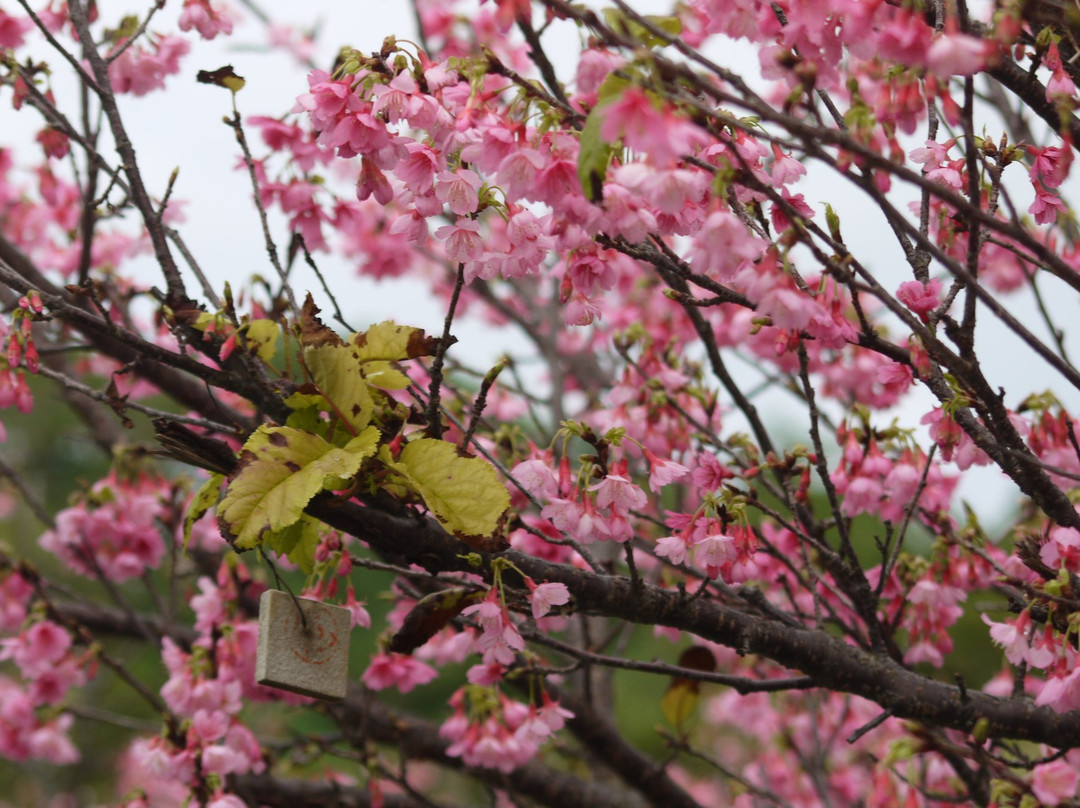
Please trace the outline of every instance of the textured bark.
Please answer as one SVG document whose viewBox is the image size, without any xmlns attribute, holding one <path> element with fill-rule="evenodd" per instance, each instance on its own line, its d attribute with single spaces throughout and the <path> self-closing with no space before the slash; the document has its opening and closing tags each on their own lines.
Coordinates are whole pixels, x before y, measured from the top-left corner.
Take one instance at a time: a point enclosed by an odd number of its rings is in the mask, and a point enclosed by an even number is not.
<svg viewBox="0 0 1080 808">
<path fill-rule="evenodd" d="M 1062 749 L 1080 746 L 1080 711 L 1057 713 L 1025 698 L 1002 699 L 929 679 L 896 663 L 887 656 L 868 653 L 822 631 L 796 628 L 789 624 L 749 614 L 711 600 L 696 598 L 621 577 L 599 575 L 566 565 L 554 564 L 511 550 L 502 555 L 535 581 L 561 582 L 569 588 L 576 610 L 646 625 L 658 625 L 676 628 L 747 654 L 757 654 L 811 677 L 816 686 L 857 695 L 875 702 L 895 716 L 968 732 L 985 719 L 980 731 L 988 737 L 1037 741 Z M 377 551 L 422 565 L 429 570 L 474 570 L 461 556 L 469 551 L 431 519 L 392 515 L 372 508 L 322 499 L 309 508 L 312 515 L 367 542 Z M 494 556 L 480 554 L 487 566 Z"/>
</svg>

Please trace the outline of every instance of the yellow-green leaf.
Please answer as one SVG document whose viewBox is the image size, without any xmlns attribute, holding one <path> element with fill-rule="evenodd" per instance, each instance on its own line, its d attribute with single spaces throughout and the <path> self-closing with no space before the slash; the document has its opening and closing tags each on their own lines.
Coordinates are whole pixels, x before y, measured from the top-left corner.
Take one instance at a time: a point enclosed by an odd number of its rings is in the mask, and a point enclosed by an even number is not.
<svg viewBox="0 0 1080 808">
<path fill-rule="evenodd" d="M 304 394 L 297 393 L 287 399 L 285 403 L 293 408 L 286 421 L 286 426 L 315 434 L 326 439 L 329 427 L 328 423 L 322 416 L 322 409 L 326 403 L 322 396 L 311 396 L 313 404 L 297 399 Z"/>
<path fill-rule="evenodd" d="M 232 65 L 227 65 L 213 71 L 199 70 L 195 78 L 199 83 L 214 84 L 228 89 L 234 94 L 244 87 L 246 81 L 234 72 Z"/>
<path fill-rule="evenodd" d="M 621 34 L 632 37 L 648 47 L 663 47 L 669 43 L 666 39 L 653 33 L 645 26 L 630 17 L 620 10 L 613 8 L 605 8 L 602 13 L 608 25 Z M 682 24 L 677 16 L 644 15 L 644 19 L 657 29 L 672 38 L 679 35 L 682 30 Z"/>
<path fill-rule="evenodd" d="M 661 701 L 661 709 L 667 721 L 679 730 L 693 716 L 699 700 L 700 683 L 698 680 L 681 676 L 674 676 Z M 703 646 L 690 646 L 681 653 L 678 662 L 679 667 L 697 671 L 714 671 L 716 667 L 716 658 L 712 651 Z"/>
<path fill-rule="evenodd" d="M 266 534 L 266 545 L 277 554 L 286 556 L 306 574 L 310 575 L 314 569 L 315 555 L 322 533 L 321 523 L 303 514 L 298 521 L 282 530 Z"/>
<path fill-rule="evenodd" d="M 220 488 L 225 479 L 224 474 L 212 473 L 210 477 L 197 491 L 189 504 L 184 518 L 183 531 L 183 547 L 185 551 L 190 538 L 192 527 L 210 509 L 216 505 L 220 497 Z"/>
<path fill-rule="evenodd" d="M 245 327 L 245 336 L 250 348 L 254 349 L 258 357 L 263 361 L 268 363 L 276 356 L 278 340 L 280 336 L 280 326 L 272 320 L 262 319 L 249 321 Z"/>
<path fill-rule="evenodd" d="M 263 425 L 248 439 L 242 452 L 240 465 L 231 477 L 227 492 L 218 509 L 218 519 L 223 533 L 232 538 L 237 549 L 249 549 L 261 543 L 266 533 L 276 533 L 295 524 L 312 498 L 322 490 L 337 488 L 357 472 L 365 459 L 374 454 L 378 441 L 378 430 L 369 427 L 343 447 L 336 447 L 317 435 L 288 427 L 272 427 Z"/>
<path fill-rule="evenodd" d="M 426 335 L 423 329 L 406 326 L 400 326 L 391 321 L 384 321 L 370 327 L 367 331 L 352 335 L 349 341 L 356 346 L 359 360 L 365 362 L 374 360 L 397 361 L 431 355 L 436 352 L 438 340 Z"/>
<path fill-rule="evenodd" d="M 412 441 L 403 448 L 394 469 L 403 475 L 411 486 L 422 498 L 435 517 L 453 534 L 466 537 L 489 536 L 495 532 L 500 518 L 509 506 L 509 497 L 492 466 L 481 458 L 460 456 L 453 444 L 439 440 L 425 438 Z"/>
<path fill-rule="evenodd" d="M 675 728 L 681 729 L 689 718 L 694 714 L 699 698 L 699 689 L 696 682 L 680 679 L 672 684 L 665 692 L 661 701 L 661 710 L 666 720 Z"/>
<path fill-rule="evenodd" d="M 362 374 L 370 385 L 383 389 L 392 390 L 406 388 L 411 380 L 391 363 L 434 354 L 437 347 L 437 340 L 426 335 L 422 329 L 397 325 L 391 321 L 385 321 L 372 326 L 365 332 L 353 334 L 349 341 L 356 349 L 358 359 L 363 365 Z"/>
<path fill-rule="evenodd" d="M 367 382 L 364 377 L 356 349 L 352 346 L 326 344 L 315 347 L 308 347 L 303 350 L 304 362 L 311 374 L 313 383 L 330 405 L 329 410 L 337 414 L 351 425 L 353 431 L 358 433 L 370 424 L 374 408 L 374 402 Z"/>
<path fill-rule="evenodd" d="M 203 332 L 209 325 L 217 319 L 218 315 L 212 314 L 201 310 L 190 324 L 189 322 L 190 327 Z"/>
<path fill-rule="evenodd" d="M 676 16 L 645 15 L 644 19 L 652 25 L 672 38 L 679 36 L 682 32 L 683 28 L 682 22 L 680 18 Z M 651 38 L 650 44 L 661 45 L 667 45 L 663 38 L 656 36 L 645 30 L 645 35 Z"/>
</svg>

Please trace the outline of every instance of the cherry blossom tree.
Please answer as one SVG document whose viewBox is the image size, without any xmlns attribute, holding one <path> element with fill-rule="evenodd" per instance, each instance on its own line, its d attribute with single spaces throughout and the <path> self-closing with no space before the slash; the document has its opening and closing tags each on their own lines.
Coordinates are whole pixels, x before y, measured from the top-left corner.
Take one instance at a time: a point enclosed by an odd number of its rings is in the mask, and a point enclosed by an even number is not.
<svg viewBox="0 0 1080 808">
<path fill-rule="evenodd" d="M 745 0 L 683 0 L 664 16 L 557 0 L 415 1 L 415 36 L 387 36 L 378 53 L 343 48 L 335 64 L 298 68 L 277 109 L 246 110 L 242 75 L 187 59 L 192 41 L 230 36 L 243 15 L 263 23 L 273 47 L 306 64 L 312 43 L 255 9 L 184 0 L 178 21 L 155 2 L 127 18 L 87 0 L 6 0 L 0 8 L 0 93 L 5 132 L 36 131 L 34 150 L 0 144 L 0 404 L 9 427 L 0 467 L 9 518 L 38 521 L 0 547 L 0 757 L 116 772 L 104 790 L 63 794 L 42 777 L 30 793 L 52 805 L 197 806 L 883 806 L 1080 804 L 1080 450 L 1070 409 L 1080 405 L 1069 318 L 1080 284 L 1080 240 L 1069 198 L 1079 96 L 1080 16 L 1069 0 Z M 129 132 L 138 99 L 197 79 L 224 110 L 258 230 L 228 222 L 228 237 L 263 243 L 267 264 L 234 289 L 184 240 L 181 181 L 147 175 Z M 323 700 L 257 683 L 260 595 L 269 588 L 344 607 L 359 647 L 343 700 Z M 367 279 L 406 278 L 441 301 L 446 322 L 431 334 L 404 320 L 350 324 L 355 278 L 323 267 L 348 265 Z M 17 451 L 41 419 L 76 418 L 106 471 L 48 504 L 39 484 L 64 461 Z M 468 319 L 517 348 L 488 368 L 455 332 Z M 85 722 L 105 723 L 122 750 L 115 759 L 78 740 Z M 1015 505 L 1006 523 L 985 514 L 987 484 Z"/>
</svg>

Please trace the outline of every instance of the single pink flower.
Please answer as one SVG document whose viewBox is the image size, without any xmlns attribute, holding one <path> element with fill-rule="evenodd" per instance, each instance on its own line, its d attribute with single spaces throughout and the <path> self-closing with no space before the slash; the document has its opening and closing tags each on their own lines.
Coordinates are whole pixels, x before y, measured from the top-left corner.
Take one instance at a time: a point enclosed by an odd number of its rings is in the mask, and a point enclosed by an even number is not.
<svg viewBox="0 0 1080 808">
<path fill-rule="evenodd" d="M 988 55 L 987 43 L 982 39 L 961 33 L 943 34 L 936 35 L 931 43 L 926 55 L 928 72 L 942 79 L 954 75 L 971 75 L 984 67 Z"/>
<path fill-rule="evenodd" d="M 1038 224 L 1049 224 L 1055 222 L 1059 215 L 1067 214 L 1068 208 L 1059 196 L 1046 188 L 1039 182 L 1034 183 L 1036 195 L 1028 210 Z"/>
<path fill-rule="evenodd" d="M 694 560 L 697 565 L 703 568 L 708 577 L 713 578 L 720 576 L 722 569 L 736 558 L 737 553 L 734 536 L 714 533 L 698 539 L 694 544 Z"/>
<path fill-rule="evenodd" d="M 901 284 L 896 293 L 896 297 L 925 322 L 929 314 L 940 305 L 940 297 L 942 286 L 940 279 L 934 278 L 925 283 L 915 280 L 905 282 Z"/>
<path fill-rule="evenodd" d="M 655 551 L 658 556 L 667 558 L 673 564 L 680 565 L 686 561 L 688 548 L 685 540 L 681 536 L 675 535 L 664 537 L 659 539 L 656 544 Z"/>
<path fill-rule="evenodd" d="M 437 237 L 446 241 L 445 249 L 448 258 L 461 263 L 468 263 L 480 259 L 484 252 L 484 244 L 479 233 L 479 222 L 466 218 L 461 218 L 453 225 L 444 225 L 434 232 Z"/>
<path fill-rule="evenodd" d="M 435 669 L 409 655 L 391 652 L 379 652 L 373 656 L 368 668 L 362 676 L 362 681 L 372 690 L 380 690 L 393 686 L 401 693 L 408 693 L 417 686 L 426 684 L 438 677 Z"/>
<path fill-rule="evenodd" d="M 1042 806 L 1056 806 L 1075 797 L 1080 779 L 1080 775 L 1074 766 L 1064 760 L 1057 760 L 1034 767 L 1031 783 L 1033 793 Z"/>
<path fill-rule="evenodd" d="M 600 482 L 590 487 L 590 491 L 596 491 L 596 505 L 601 508 L 606 507 L 610 505 L 614 513 L 625 514 L 631 510 L 643 508 L 647 503 L 647 496 L 643 491 L 624 476 L 616 474 L 609 474 Z"/>
<path fill-rule="evenodd" d="M 436 174 L 435 194 L 438 199 L 449 206 L 451 211 L 459 216 L 465 216 L 476 211 L 479 205 L 478 191 L 483 183 L 480 177 L 476 172 L 467 169 L 461 169 L 456 172 L 443 171 Z"/>
<path fill-rule="evenodd" d="M 650 465 L 649 487 L 656 493 L 664 486 L 676 481 L 689 474 L 690 470 L 685 466 L 672 460 L 663 460 L 646 448 L 644 453 Z"/>
<path fill-rule="evenodd" d="M 546 582 L 541 584 L 531 586 L 532 612 L 534 618 L 538 619 L 548 614 L 553 606 L 563 605 L 569 602 L 570 594 L 565 584 Z M 532 582 L 527 579 L 527 584 Z"/>
</svg>

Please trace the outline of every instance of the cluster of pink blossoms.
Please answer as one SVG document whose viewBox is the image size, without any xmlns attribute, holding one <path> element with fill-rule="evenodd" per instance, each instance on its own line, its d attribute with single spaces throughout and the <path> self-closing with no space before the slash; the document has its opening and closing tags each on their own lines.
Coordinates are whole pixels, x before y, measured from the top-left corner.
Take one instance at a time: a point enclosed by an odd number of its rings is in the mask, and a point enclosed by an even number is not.
<svg viewBox="0 0 1080 808">
<path fill-rule="evenodd" d="M 403 694 L 436 679 L 438 672 L 418 657 L 431 659 L 440 665 L 462 661 L 473 652 L 481 654 L 481 662 L 472 666 L 466 675 L 471 685 L 458 691 L 450 702 L 456 711 L 442 724 L 441 734 L 452 742 L 447 754 L 462 757 L 466 764 L 494 768 L 507 772 L 532 758 L 540 746 L 562 726 L 562 720 L 572 715 L 544 694 L 541 707 L 526 706 L 505 696 L 501 689 L 504 675 L 525 647 L 525 643 L 505 603 L 501 600 L 497 587 L 491 587 L 483 600 L 460 610 L 461 619 L 476 623 L 477 627 L 457 631 L 448 626 L 429 639 L 413 655 L 383 650 L 373 656 L 361 680 L 373 691 L 393 687 Z M 526 577 L 534 620 L 542 620 L 553 608 L 568 603 L 570 595 L 564 584 L 547 582 L 538 584 Z M 388 622 L 400 630 L 405 614 L 417 604 L 403 598 Z M 476 707 L 482 693 L 485 707 Z"/>
<path fill-rule="evenodd" d="M 918 345 L 908 344 L 913 368 L 858 346 L 857 321 L 869 303 L 833 277 L 800 276 L 773 242 L 816 217 L 810 202 L 793 188 L 807 172 L 777 144 L 736 131 L 715 140 L 666 101 L 633 84 L 606 107 L 599 129 L 603 141 L 623 144 L 591 190 L 580 182 L 581 136 L 498 105 L 516 89 L 497 69 L 472 77 L 448 58 L 469 51 L 461 19 L 447 5 L 428 2 L 419 9 L 430 39 L 444 47 L 439 61 L 406 53 L 356 62 L 337 75 L 315 70 L 297 104 L 310 128 L 268 118 L 253 119 L 269 148 L 290 158 L 282 177 L 273 176 L 270 159 L 255 165 L 262 203 L 278 207 L 311 251 L 341 246 L 374 277 L 390 277 L 443 259 L 460 266 L 466 310 L 501 282 L 527 281 L 540 303 L 555 302 L 576 329 L 551 340 L 568 357 L 617 344 L 629 360 L 601 403 L 581 417 L 598 434 L 626 434 L 623 450 L 574 476 L 567 457 L 536 451 L 512 470 L 517 482 L 539 505 L 510 536 L 514 546 L 548 560 L 585 565 L 580 555 L 545 538 L 626 543 L 641 533 L 640 513 L 659 513 L 666 487 L 688 479 L 652 556 L 636 547 L 629 552 L 642 571 L 679 578 L 665 563 L 722 584 L 758 583 L 789 573 L 782 560 L 799 557 L 799 538 L 767 518 L 754 529 L 720 507 L 731 477 L 751 478 L 783 466 L 778 457 L 724 467 L 711 449 L 693 453 L 699 434 L 719 429 L 720 407 L 702 388 L 693 362 L 672 357 L 667 347 L 696 338 L 691 322 L 643 277 L 643 265 L 611 245 L 670 238 L 674 259 L 751 304 L 704 306 L 700 316 L 722 346 L 738 346 L 783 374 L 806 368 L 826 399 L 884 409 L 897 403 L 923 371 Z M 911 133 L 935 97 L 952 126 L 959 120 L 946 77 L 971 74 L 992 57 L 993 45 L 947 27 L 937 30 L 903 4 L 833 0 L 817 3 L 693 0 L 681 8 L 688 43 L 718 32 L 767 44 L 761 51 L 765 75 L 797 89 L 811 64 L 817 86 L 867 104 L 883 127 L 851 129 L 881 155 L 902 154 L 892 129 Z M 190 600 L 198 637 L 189 648 L 164 640 L 168 680 L 161 695 L 181 726 L 175 736 L 139 743 L 131 755 L 158 779 L 192 785 L 201 777 L 258 772 L 266 767 L 259 744 L 238 717 L 243 699 L 270 697 L 250 684 L 255 626 L 231 609 L 249 582 L 223 568 L 217 579 L 201 578 Z M 503 675 L 525 648 L 521 624 L 493 585 L 485 599 L 462 610 L 463 630 L 448 626 L 412 655 L 380 651 L 362 676 L 367 687 L 407 692 L 436 678 L 435 664 L 479 654 L 441 732 L 465 764 L 512 772 L 572 716 L 545 695 L 540 706 L 513 701 L 500 690 Z M 796 805 L 815 805 L 821 788 L 798 765 L 822 734 L 845 739 L 873 718 L 876 707 L 840 694 L 736 697 L 733 691 L 710 701 L 716 724 L 754 726 L 757 738 L 783 739 L 742 764 L 745 780 Z M 165 502 L 154 481 L 112 478 L 59 517 L 41 543 L 79 572 L 121 582 L 158 566 Z M 1016 559 L 992 549 L 977 563 L 943 541 L 924 569 L 879 568 L 866 574 L 879 591 L 883 616 L 907 633 L 903 663 L 942 665 L 969 592 L 987 588 L 1002 570 L 1032 586 L 1039 581 Z M 923 452 L 839 427 L 841 455 L 830 476 L 842 517 L 872 515 L 895 527 L 910 518 L 943 537 L 956 527 L 948 512 L 955 481 Z M 0 597 L 11 634 L 0 647 L 29 684 L 25 690 L 1 679 L 0 726 L 18 755 L 64 760 L 66 717 L 41 725 L 32 709 L 55 701 L 84 674 L 63 629 L 19 612 L 20 577 L 10 575 Z M 1009 661 L 1048 672 L 1032 685 L 1038 702 L 1062 710 L 1080 707 L 1076 654 L 1048 623 L 1038 629 L 1026 609 L 1003 623 L 985 619 Z M 839 756 L 825 786 L 835 802 L 854 802 L 872 793 L 871 805 L 920 804 L 918 789 L 865 759 L 880 757 L 886 743 L 908 737 L 894 720 L 872 739 Z M 77 188 L 42 170 L 39 189 L 48 212 L 37 220 L 0 184 L 0 197 L 32 255 L 70 273 L 81 245 L 45 238 L 48 231 L 76 232 Z M 140 95 L 162 87 L 189 46 L 178 37 L 154 35 L 128 47 L 117 41 L 110 72 L 117 91 Z M 1062 411 L 1015 419 L 1018 431 L 1062 486 L 1079 469 Z M 595 45 L 584 52 L 566 103 L 574 115 L 588 116 L 612 71 L 635 69 L 625 56 Z M 1035 223 L 1053 223 L 1064 206 L 1056 194 L 1072 162 L 1069 147 L 1031 150 Z M 470 33 L 516 70 L 525 67 L 524 51 L 501 41 L 525 3 L 500 2 L 479 11 Z M 0 369 L 0 405 L 32 406 L 20 363 L 32 371 L 37 361 L 27 321 L 8 340 L 7 366 Z M 942 459 L 964 469 L 990 461 L 944 407 L 924 418 Z M 926 179 L 952 191 L 965 189 L 967 166 L 951 139 L 911 153 Z M 978 271 L 990 288 L 1007 291 L 1023 284 L 1030 271 L 1012 250 L 992 243 L 980 252 Z M 1035 766 L 1030 790 L 1043 804 L 1058 805 L 1078 787 L 1072 758 Z M 825 574 L 816 590 L 769 595 L 805 616 L 824 603 L 836 618 L 862 624 Z M 179 25 L 208 39 L 232 31 L 229 14 L 206 0 L 186 0 Z M 1049 528 L 1037 556 L 1048 568 L 1078 571 L 1080 540 L 1071 528 Z M 936 279 L 901 283 L 895 297 L 924 325 L 942 304 L 942 282 Z M 969 244 L 948 206 L 934 202 L 929 231 L 949 257 L 963 261 Z M 563 584 L 527 582 L 533 619 L 542 621 L 570 596 Z M 917 778 L 932 793 L 952 795 L 951 770 L 940 755 L 926 754 Z M 1054 45 L 1046 54 L 1051 102 L 1075 91 Z M 30 24 L 0 12 L 0 48 L 20 45 Z M 347 160 L 351 190 L 343 196 L 313 171 Z M 871 66 L 846 86 L 839 66 L 845 52 Z M 50 160 L 65 156 L 70 144 L 49 131 L 38 138 Z M 707 168 L 746 177 L 727 195 L 719 194 Z M 533 301 L 502 300 L 494 319 L 521 315 Z M 797 465 L 799 503 L 809 497 L 810 464 Z M 345 597 L 358 624 L 368 620 L 351 587 Z M 215 792 L 211 808 L 232 808 L 237 798 Z M 315 555 L 321 564 L 342 548 L 326 542 Z M 127 256 L 130 242 L 104 249 L 99 238 L 93 249 Z M 741 671 L 742 662 L 718 651 L 722 668 Z M 719 800 L 683 777 L 704 805 Z M 231 333 L 217 358 L 226 361 L 236 341 Z M 804 76 L 791 70 L 791 54 L 800 55 Z M 513 503 L 524 510 L 531 502 L 516 490 Z M 786 673 L 766 664 L 754 677 Z M 879 56 L 906 70 L 881 70 Z M 742 793 L 733 804 L 751 805 L 755 795 Z M 337 579 L 314 594 L 335 595 Z"/>
<path fill-rule="evenodd" d="M 634 533 L 629 520 L 631 511 L 645 507 L 649 496 L 628 477 L 626 460 L 618 461 L 600 481 L 591 485 L 581 485 L 574 482 L 571 476 L 568 459 L 564 457 L 560 463 L 558 475 L 541 459 L 525 460 L 514 468 L 513 474 L 523 488 L 535 499 L 544 503 L 541 514 L 556 530 L 573 536 L 584 544 L 600 540 L 626 542 Z M 659 475 L 653 479 L 674 479 L 681 475 L 674 466 L 658 467 L 662 461 L 656 460 Z"/>
<path fill-rule="evenodd" d="M 260 588 L 249 580 L 243 567 L 223 563 L 216 580 L 205 577 L 198 580 L 198 593 L 189 598 L 198 636 L 187 649 L 166 636 L 162 641 L 162 656 L 169 677 L 159 691 L 172 716 L 174 731 L 163 737 L 135 743 L 129 751 L 137 765 L 128 776 L 132 785 L 152 793 L 181 786 L 180 793 L 187 794 L 211 777 L 222 779 L 231 774 L 260 773 L 266 768 L 262 747 L 252 731 L 241 719 L 240 712 L 246 701 L 276 699 L 298 702 L 302 698 L 258 686 L 254 680 L 257 633 L 257 622 L 240 615 L 241 593 L 254 598 Z M 219 792 L 216 797 L 235 799 Z"/>
<path fill-rule="evenodd" d="M 865 513 L 877 515 L 884 521 L 899 525 L 907 515 L 931 527 L 941 519 L 947 520 L 957 478 L 944 475 L 939 465 L 928 461 L 923 452 L 906 448 L 889 451 L 887 456 L 873 439 L 860 441 L 860 432 L 841 426 L 836 433 L 844 451 L 830 478 L 838 494 L 842 496 L 841 512 L 850 517 Z"/>
<path fill-rule="evenodd" d="M 131 480 L 123 479 L 114 473 L 97 483 L 84 497 L 83 501 L 56 514 L 55 527 L 42 535 L 39 541 L 40 546 L 60 558 L 72 569 L 84 575 L 100 575 L 110 581 L 121 582 L 156 568 L 162 559 L 165 548 L 160 521 L 167 515 L 166 494 L 167 485 L 163 479 L 144 476 Z"/>
<path fill-rule="evenodd" d="M 440 735 L 452 743 L 446 753 L 461 758 L 466 765 L 492 768 L 507 773 L 533 759 L 541 745 L 557 732 L 573 714 L 544 695 L 541 706 L 526 705 L 508 698 L 500 692 L 471 684 L 456 691 L 449 701 L 454 713 L 441 726 Z"/>
<path fill-rule="evenodd" d="M 40 620 L 0 640 L 0 661 L 10 660 L 19 672 L 21 683 L 0 675 L 0 755 L 15 761 L 38 759 L 61 765 L 79 760 L 79 752 L 67 735 L 74 717 L 55 710 L 70 689 L 83 685 L 92 674 L 93 656 L 90 652 L 75 653 L 70 633 L 55 622 Z M 19 575 L 12 573 L 0 582 L 0 595 L 8 598 L 29 593 L 30 588 Z M 6 634 L 15 628 L 15 621 L 6 619 L 0 629 Z M 7 618 L 15 618 L 20 610 L 16 607 L 8 609 Z"/>
</svg>

